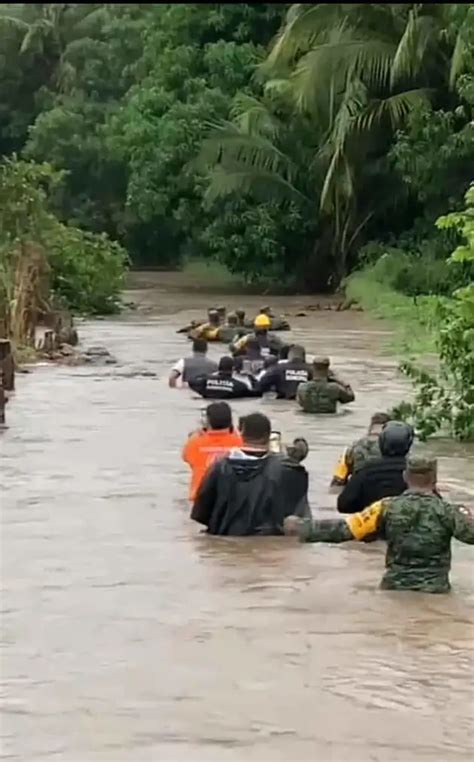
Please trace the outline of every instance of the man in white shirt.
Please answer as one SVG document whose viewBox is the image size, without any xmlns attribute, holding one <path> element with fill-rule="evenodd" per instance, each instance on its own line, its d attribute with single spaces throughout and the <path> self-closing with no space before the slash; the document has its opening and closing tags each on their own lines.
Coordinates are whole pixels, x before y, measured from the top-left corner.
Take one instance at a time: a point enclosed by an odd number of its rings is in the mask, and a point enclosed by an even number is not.
<svg viewBox="0 0 474 762">
<path fill-rule="evenodd" d="M 175 389 L 180 378 L 182 383 L 188 384 L 196 379 L 197 377 L 214 373 L 218 367 L 216 362 L 207 357 L 208 344 L 205 339 L 198 338 L 193 341 L 192 351 L 192 355 L 186 358 L 180 359 L 173 367 L 169 376 L 169 386 Z"/>
</svg>

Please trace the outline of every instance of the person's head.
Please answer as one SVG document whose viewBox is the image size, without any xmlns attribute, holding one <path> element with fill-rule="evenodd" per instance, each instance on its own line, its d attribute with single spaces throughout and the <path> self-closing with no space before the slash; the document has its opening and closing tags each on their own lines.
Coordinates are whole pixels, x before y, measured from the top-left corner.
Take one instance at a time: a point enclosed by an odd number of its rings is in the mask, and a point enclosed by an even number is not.
<svg viewBox="0 0 474 762">
<path fill-rule="evenodd" d="M 271 322 L 269 317 L 265 313 L 261 313 L 255 318 L 254 325 L 255 332 L 258 336 L 258 334 L 266 334 L 270 328 Z"/>
<path fill-rule="evenodd" d="M 245 416 L 242 422 L 242 435 L 244 446 L 258 450 L 268 450 L 270 441 L 271 429 L 271 423 L 267 416 L 260 413 L 254 413 Z"/>
<path fill-rule="evenodd" d="M 263 363 L 263 367 L 265 370 L 271 367 L 277 363 L 278 362 L 278 358 L 274 355 L 270 355 L 266 357 L 265 356 Z"/>
<path fill-rule="evenodd" d="M 240 308 L 241 309 L 236 310 L 236 314 L 238 323 L 239 325 L 243 325 L 245 321 L 245 318 L 246 314 L 245 310 Z"/>
<path fill-rule="evenodd" d="M 220 320 L 219 315 L 217 309 L 212 309 L 208 310 L 208 320 L 211 325 L 218 325 Z"/>
<path fill-rule="evenodd" d="M 234 358 L 233 359 L 233 364 L 234 362 L 233 368 L 236 373 L 241 373 L 243 370 L 243 366 L 244 360 L 243 356 L 238 356 Z"/>
<path fill-rule="evenodd" d="M 231 376 L 233 371 L 234 365 L 234 359 L 229 356 L 225 356 L 220 359 L 218 367 L 219 373 L 226 375 Z"/>
<path fill-rule="evenodd" d="M 246 416 L 240 416 L 238 419 L 238 429 L 239 433 L 242 433 L 245 419 Z"/>
<path fill-rule="evenodd" d="M 270 318 L 273 317 L 273 312 L 270 306 L 269 305 L 265 305 L 260 308 L 260 314 L 262 314 L 266 315 Z"/>
<path fill-rule="evenodd" d="M 219 321 L 220 323 L 224 323 L 226 318 L 226 308 L 224 305 L 220 305 L 216 308 L 217 314 L 218 312 Z"/>
<path fill-rule="evenodd" d="M 257 339 L 254 337 L 250 337 L 247 342 L 246 347 L 246 351 L 249 356 L 260 356 L 260 346 Z"/>
<path fill-rule="evenodd" d="M 236 326 L 238 322 L 237 314 L 235 313 L 228 313 L 227 317 L 227 321 L 228 325 Z"/>
<path fill-rule="evenodd" d="M 193 340 L 192 347 L 193 353 L 206 354 L 208 349 L 208 344 L 206 339 L 201 338 L 197 338 Z"/>
<path fill-rule="evenodd" d="M 298 345 L 293 345 L 290 350 L 288 356 L 288 361 L 298 361 L 305 362 L 306 356 L 305 347 Z"/>
<path fill-rule="evenodd" d="M 230 406 L 225 402 L 216 402 L 209 405 L 206 409 L 206 416 L 209 430 L 224 430 L 232 428 L 232 414 Z"/>
<path fill-rule="evenodd" d="M 435 491 L 437 478 L 437 460 L 427 457 L 412 456 L 407 459 L 407 464 L 404 473 L 404 479 L 409 489 L 431 492 Z"/>
<path fill-rule="evenodd" d="M 327 379 L 330 365 L 330 361 L 328 357 L 315 357 L 313 361 L 313 379 Z"/>
<path fill-rule="evenodd" d="M 413 442 L 414 436 L 414 430 L 409 424 L 398 421 L 389 421 L 383 428 L 379 436 L 379 446 L 382 455 L 388 457 L 403 457 L 408 453 Z"/>
<path fill-rule="evenodd" d="M 377 412 L 372 415 L 369 427 L 369 434 L 380 434 L 384 426 L 391 421 L 391 417 L 388 413 L 384 412 Z"/>
<path fill-rule="evenodd" d="M 279 352 L 279 359 L 282 360 L 287 360 L 289 356 L 290 349 L 294 346 L 291 344 L 286 344 L 281 347 L 281 348 Z"/>
</svg>

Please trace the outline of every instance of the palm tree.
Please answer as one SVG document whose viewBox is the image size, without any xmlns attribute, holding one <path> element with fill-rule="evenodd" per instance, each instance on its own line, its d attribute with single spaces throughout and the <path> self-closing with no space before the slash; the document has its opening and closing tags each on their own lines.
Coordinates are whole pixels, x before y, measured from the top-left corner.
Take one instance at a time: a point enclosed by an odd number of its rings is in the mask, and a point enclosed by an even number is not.
<svg viewBox="0 0 474 762">
<path fill-rule="evenodd" d="M 71 46 L 84 39 L 96 28 L 105 11 L 104 7 L 97 4 L 69 4 L 53 3 L 49 4 L 33 3 L 32 4 L 0 5 L 0 34 L 14 36 L 18 41 L 18 54 L 37 61 L 39 66 L 43 66 L 45 83 L 55 88 L 64 90 L 72 87 L 74 80 L 74 68 L 68 57 Z"/>
<path fill-rule="evenodd" d="M 249 107 L 249 114 L 239 113 L 232 123 L 216 125 L 202 152 L 210 168 L 209 199 L 240 191 L 253 192 L 258 198 L 293 197 L 302 191 L 299 181 L 302 173 L 313 183 L 308 196 L 319 210 L 321 239 L 316 243 L 312 256 L 313 266 L 320 267 L 322 248 L 327 254 L 328 246 L 336 283 L 345 275 L 349 256 L 365 226 L 380 209 L 393 202 L 395 195 L 387 165 L 387 153 L 394 135 L 414 109 L 428 106 L 438 93 L 452 87 L 464 66 L 467 13 L 463 16 L 462 6 L 416 4 L 298 4 L 290 7 L 286 20 L 259 72 L 266 81 L 264 98 Z M 262 134 L 260 128 L 274 111 L 280 109 L 282 100 L 293 109 L 289 121 L 304 120 L 313 126 L 312 159 L 296 169 L 288 154 L 281 151 L 282 127 Z"/>
</svg>

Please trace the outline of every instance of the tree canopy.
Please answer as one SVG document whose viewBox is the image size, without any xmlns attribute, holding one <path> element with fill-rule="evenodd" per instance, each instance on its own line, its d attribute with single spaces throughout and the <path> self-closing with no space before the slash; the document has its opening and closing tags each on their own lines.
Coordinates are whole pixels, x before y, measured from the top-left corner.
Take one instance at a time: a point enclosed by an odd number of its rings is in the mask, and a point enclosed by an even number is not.
<svg viewBox="0 0 474 762">
<path fill-rule="evenodd" d="M 51 191 L 49 206 L 61 222 L 98 235 L 104 233 L 126 247 L 134 263 L 177 267 L 188 256 L 216 258 L 248 280 L 261 279 L 319 289 L 333 289 L 363 259 L 368 243 L 401 241 L 414 253 L 431 248 L 441 260 L 452 250 L 452 240 L 432 232 L 438 215 L 459 210 L 473 174 L 474 10 L 471 4 L 37 4 L 0 5 L 0 149 L 3 156 L 50 164 L 63 178 Z M 422 243 L 436 235 L 437 245 L 423 249 Z"/>
</svg>

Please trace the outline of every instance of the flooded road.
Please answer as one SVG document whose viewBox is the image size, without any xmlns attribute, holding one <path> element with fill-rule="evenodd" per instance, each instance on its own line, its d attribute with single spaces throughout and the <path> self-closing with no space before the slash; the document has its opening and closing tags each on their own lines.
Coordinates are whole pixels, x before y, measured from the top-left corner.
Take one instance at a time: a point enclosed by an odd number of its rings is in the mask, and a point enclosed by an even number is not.
<svg viewBox="0 0 474 762">
<path fill-rule="evenodd" d="M 455 543 L 450 596 L 387 593 L 377 590 L 383 566 L 383 545 L 300 546 L 285 538 L 208 539 L 187 518 L 188 473 L 179 456 L 188 432 L 198 424 L 201 403 L 185 390 L 169 390 L 166 381 L 171 364 L 188 351 L 186 341 L 175 333 L 176 327 L 201 314 L 208 299 L 196 293 L 178 294 L 160 275 L 155 288 L 129 294 L 142 307 L 117 319 L 84 323 L 80 328 L 84 345 L 103 344 L 118 358 L 118 366 L 93 369 L 42 367 L 18 379 L 17 395 L 7 409 L 9 429 L 0 434 L 2 619 L 1 654 L 2 758 L 30 762 L 53 759 L 68 762 L 228 762 L 305 761 L 390 762 L 473 760 L 473 630 L 474 590 L 472 549 Z M 388 337 L 386 327 L 357 312 L 319 312 L 292 320 L 293 336 L 312 352 L 330 354 L 334 367 L 352 382 L 358 399 L 351 410 L 328 419 L 305 417 L 287 403 L 254 400 L 235 403 L 235 414 L 264 409 L 287 441 L 297 434 L 306 436 L 312 448 L 306 464 L 310 472 L 312 509 L 330 509 L 336 500 L 326 492 L 334 462 L 345 445 L 364 432 L 371 412 L 401 399 L 409 388 L 381 350 Z M 472 449 L 436 444 L 442 490 L 456 498 L 473 497 Z M 271 299 L 272 305 L 291 314 L 311 299 Z M 263 299 L 226 297 L 227 304 L 244 303 L 250 313 Z M 141 371 L 154 371 L 157 377 L 142 377 Z"/>
</svg>

